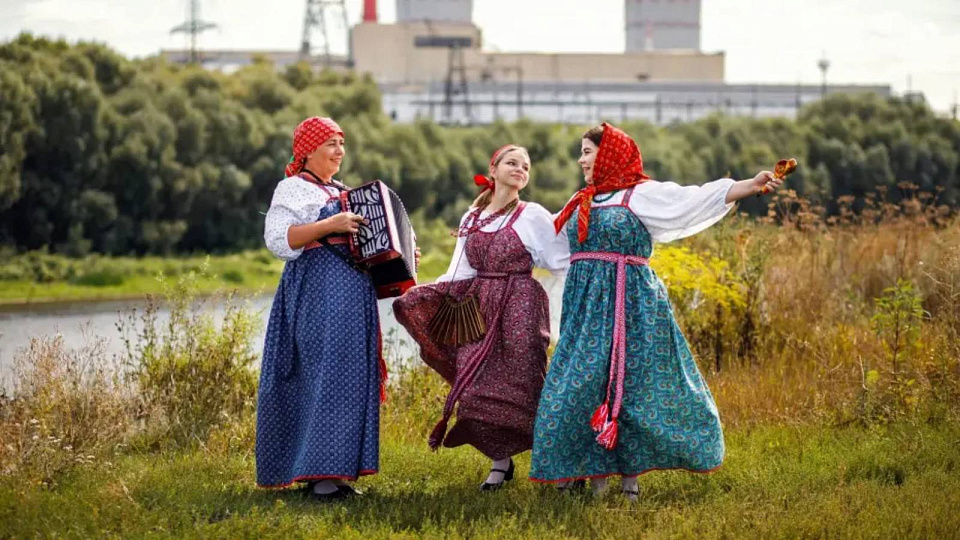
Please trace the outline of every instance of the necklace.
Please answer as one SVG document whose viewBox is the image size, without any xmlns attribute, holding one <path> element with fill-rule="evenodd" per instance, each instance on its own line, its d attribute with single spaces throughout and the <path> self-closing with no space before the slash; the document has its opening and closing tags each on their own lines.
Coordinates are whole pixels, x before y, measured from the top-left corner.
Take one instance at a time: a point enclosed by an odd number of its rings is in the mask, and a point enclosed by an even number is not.
<svg viewBox="0 0 960 540">
<path fill-rule="evenodd" d="M 596 202 L 601 203 L 605 202 L 609 200 L 614 196 L 616 192 L 610 192 L 610 193 L 594 195 L 593 200 Z M 605 197 L 601 199 L 600 197 L 605 195 Z"/>
<path fill-rule="evenodd" d="M 305 167 L 297 176 L 302 179 L 322 188 L 329 187 L 333 187 L 342 191 L 347 190 L 347 187 L 343 184 L 333 179 L 326 181 L 323 180 L 317 175 Z"/>
<path fill-rule="evenodd" d="M 498 218 L 505 215 L 514 209 L 518 205 L 519 199 L 514 199 L 497 211 L 482 219 L 480 217 L 483 208 L 477 208 L 468 216 L 463 225 L 456 231 L 452 232 L 453 236 L 461 237 L 469 235 L 481 229 Z"/>
</svg>

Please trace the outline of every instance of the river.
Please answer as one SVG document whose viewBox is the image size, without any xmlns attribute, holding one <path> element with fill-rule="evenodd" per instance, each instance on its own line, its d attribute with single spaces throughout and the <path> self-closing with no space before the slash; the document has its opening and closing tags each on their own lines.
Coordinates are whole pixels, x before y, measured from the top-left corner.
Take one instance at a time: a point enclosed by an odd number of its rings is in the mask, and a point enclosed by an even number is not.
<svg viewBox="0 0 960 540">
<path fill-rule="evenodd" d="M 14 356 L 29 345 L 31 339 L 39 337 L 61 335 L 65 345 L 71 348 L 78 348 L 102 338 L 108 357 L 115 357 L 125 351 L 117 325 L 124 313 L 144 306 L 144 300 L 124 300 L 119 301 L 100 301 L 70 302 L 16 306 L 0 306 L 0 386 L 10 389 Z M 408 334 L 397 322 L 393 314 L 391 298 L 379 301 L 381 323 L 388 353 L 388 360 L 394 363 L 406 358 L 416 357 L 417 350 Z M 547 276 L 539 279 L 550 296 L 551 331 L 553 339 L 557 339 L 563 282 L 558 278 Z M 261 322 L 259 331 L 252 339 L 252 346 L 258 350 L 262 347 L 266 324 L 273 294 L 251 298 L 249 306 Z M 223 314 L 223 303 L 205 302 L 203 308 L 212 314 L 215 320 Z M 159 314 L 161 321 L 169 314 L 162 310 Z"/>
</svg>

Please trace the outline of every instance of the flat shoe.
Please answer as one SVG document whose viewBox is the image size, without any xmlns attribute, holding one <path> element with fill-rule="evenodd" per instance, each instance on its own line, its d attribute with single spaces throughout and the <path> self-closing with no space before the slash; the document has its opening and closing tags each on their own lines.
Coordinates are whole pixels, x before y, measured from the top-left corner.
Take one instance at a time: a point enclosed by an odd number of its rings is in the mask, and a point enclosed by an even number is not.
<svg viewBox="0 0 960 540">
<path fill-rule="evenodd" d="M 349 497 L 362 496 L 363 492 L 347 484 L 338 484 L 337 488 L 339 492 L 343 493 L 345 497 Z"/>
<path fill-rule="evenodd" d="M 562 492 L 579 493 L 583 493 L 586 489 L 586 481 L 582 479 L 578 480 L 575 480 L 565 485 L 557 487 L 557 490 Z"/>
<path fill-rule="evenodd" d="M 332 492 L 326 494 L 322 494 L 311 491 L 311 496 L 316 500 L 322 502 L 329 502 L 346 499 L 351 496 L 350 495 L 338 487 L 338 489 Z"/>
<path fill-rule="evenodd" d="M 507 470 L 495 469 L 491 469 L 491 472 L 499 472 L 503 474 L 503 480 L 498 483 L 492 483 L 484 482 L 480 487 L 480 491 L 495 491 L 499 489 L 503 486 L 504 482 L 512 480 L 514 476 L 515 470 L 514 462 L 511 457 L 509 468 Z"/>
</svg>

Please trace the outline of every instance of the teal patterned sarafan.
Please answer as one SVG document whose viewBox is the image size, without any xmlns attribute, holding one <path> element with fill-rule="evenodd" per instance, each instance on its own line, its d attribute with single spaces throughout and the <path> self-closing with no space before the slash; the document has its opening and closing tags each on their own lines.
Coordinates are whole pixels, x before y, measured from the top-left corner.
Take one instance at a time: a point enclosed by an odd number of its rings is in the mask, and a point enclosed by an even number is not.
<svg viewBox="0 0 960 540">
<path fill-rule="evenodd" d="M 553 482 L 618 475 L 632 476 L 659 469 L 683 469 L 695 472 L 709 472 L 721 466 L 725 451 L 722 430 L 716 405 L 674 317 L 664 284 L 649 266 L 633 265 L 626 266 L 626 370 L 617 446 L 609 451 L 599 444 L 589 423 L 592 414 L 606 397 L 614 327 L 617 264 L 599 260 L 580 260 L 570 266 L 563 297 L 561 333 L 546 379 L 536 417 L 530 479 L 538 482 Z M 587 241 L 582 244 L 577 241 L 576 219 L 566 224 L 572 252 L 602 252 L 651 257 L 654 245 L 650 235 L 637 216 L 625 205 L 592 208 Z"/>
</svg>

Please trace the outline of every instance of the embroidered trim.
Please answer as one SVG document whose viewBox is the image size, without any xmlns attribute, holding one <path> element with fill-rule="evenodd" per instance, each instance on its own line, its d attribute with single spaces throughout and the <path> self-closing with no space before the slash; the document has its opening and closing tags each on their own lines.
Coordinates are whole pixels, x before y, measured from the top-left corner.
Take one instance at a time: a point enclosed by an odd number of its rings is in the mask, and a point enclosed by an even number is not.
<svg viewBox="0 0 960 540">
<path fill-rule="evenodd" d="M 264 489 L 280 489 L 288 487 L 298 482 L 315 481 L 334 479 L 356 481 L 359 477 L 377 474 L 378 470 L 361 470 L 357 476 L 341 475 L 305 475 L 296 477 L 287 483 L 274 485 L 257 484 L 257 487 Z"/>
<path fill-rule="evenodd" d="M 625 473 L 619 472 L 591 475 L 587 475 L 556 479 L 541 479 L 530 476 L 529 480 L 536 483 L 551 484 L 581 480 L 605 478 L 614 476 L 631 477 L 638 477 L 654 471 L 672 471 L 676 470 L 699 474 L 709 474 L 718 471 L 723 465 L 723 463 L 713 468 L 705 470 L 699 470 L 680 467 L 658 467 L 646 469 L 636 473 Z"/>
</svg>

